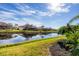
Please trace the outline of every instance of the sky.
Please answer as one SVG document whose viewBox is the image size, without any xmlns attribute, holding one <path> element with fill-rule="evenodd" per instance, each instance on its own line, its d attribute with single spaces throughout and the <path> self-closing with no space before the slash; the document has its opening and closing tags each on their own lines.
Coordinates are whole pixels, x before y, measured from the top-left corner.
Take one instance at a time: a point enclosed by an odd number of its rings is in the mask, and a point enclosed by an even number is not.
<svg viewBox="0 0 79 59">
<path fill-rule="evenodd" d="M 54 3 L 56 4 L 52 3 L 0 3 L 0 22 L 5 22 L 9 23 L 22 25 L 27 24 L 33 24 L 33 25 L 38 27 L 44 25 L 46 27 L 56 28 L 56 29 L 67 24 L 69 21 L 71 19 L 75 16 L 79 14 L 79 4 L 75 3 L 71 4 L 73 3 Z"/>
</svg>

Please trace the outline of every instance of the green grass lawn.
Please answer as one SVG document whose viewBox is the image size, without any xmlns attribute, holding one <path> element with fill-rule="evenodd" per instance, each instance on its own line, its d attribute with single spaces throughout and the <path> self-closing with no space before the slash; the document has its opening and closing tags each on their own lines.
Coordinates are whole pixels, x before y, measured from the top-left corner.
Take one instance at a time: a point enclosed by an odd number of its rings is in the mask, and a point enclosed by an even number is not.
<svg viewBox="0 0 79 59">
<path fill-rule="evenodd" d="M 58 40 L 61 40 L 65 38 L 64 36 L 58 36 L 60 37 L 50 38 L 46 39 L 36 40 L 25 42 L 11 45 L 1 46 L 0 49 L 0 56 L 44 56 L 48 55 L 48 47 L 55 44 Z"/>
<path fill-rule="evenodd" d="M 0 30 L 0 33 L 12 33 L 23 32 L 58 32 L 53 30 L 48 31 L 38 30 L 37 31 L 31 30 L 16 30 L 8 29 L 6 30 Z"/>
</svg>

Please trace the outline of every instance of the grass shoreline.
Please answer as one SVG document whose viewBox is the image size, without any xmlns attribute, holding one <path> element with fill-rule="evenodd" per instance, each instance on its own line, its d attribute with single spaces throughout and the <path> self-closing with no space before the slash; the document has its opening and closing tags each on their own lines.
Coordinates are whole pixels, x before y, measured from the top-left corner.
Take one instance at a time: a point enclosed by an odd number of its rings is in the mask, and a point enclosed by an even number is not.
<svg viewBox="0 0 79 59">
<path fill-rule="evenodd" d="M 59 37 L 50 38 L 42 39 L 29 41 L 15 44 L 8 45 L 2 46 L 0 46 L 0 57 L 1 55 L 4 56 L 44 56 L 48 55 L 48 51 L 47 48 L 52 45 L 56 43 L 54 42 L 58 42 L 56 41 L 61 40 L 65 38 L 64 36 L 57 36 Z"/>
<path fill-rule="evenodd" d="M 0 48 L 2 48 L 8 47 L 15 46 L 23 44 L 26 44 L 38 41 L 40 41 L 53 38 L 52 36 L 51 38 L 47 38 L 37 39 L 39 40 L 35 39 L 37 40 L 32 40 L 28 41 L 20 42 L 13 44 L 2 44 L 1 43 Z M 55 38 L 55 37 L 54 36 L 54 38 Z"/>
<path fill-rule="evenodd" d="M 47 31 L 39 30 L 33 31 L 35 30 L 13 30 L 7 29 L 9 30 L 0 30 L 0 33 L 9 33 L 20 32 L 29 32 L 27 33 L 32 32 L 58 32 L 53 30 Z"/>
</svg>

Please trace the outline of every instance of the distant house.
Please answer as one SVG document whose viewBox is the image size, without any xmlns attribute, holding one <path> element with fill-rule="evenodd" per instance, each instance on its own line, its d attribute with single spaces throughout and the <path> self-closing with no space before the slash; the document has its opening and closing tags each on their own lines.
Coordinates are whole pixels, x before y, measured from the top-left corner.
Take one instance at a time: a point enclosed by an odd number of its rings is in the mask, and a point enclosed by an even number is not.
<svg viewBox="0 0 79 59">
<path fill-rule="evenodd" d="M 23 28 L 23 30 L 35 30 L 38 29 L 34 26 L 29 24 L 25 24 Z"/>
<path fill-rule="evenodd" d="M 19 25 L 17 24 L 16 24 L 12 27 L 14 28 L 12 29 L 19 30 Z"/>
<path fill-rule="evenodd" d="M 12 27 L 13 26 L 4 22 L 0 22 L 0 29 L 11 29 Z"/>
<path fill-rule="evenodd" d="M 19 30 L 23 30 L 24 28 L 24 26 L 19 26 L 19 28 L 18 26 Z"/>
</svg>

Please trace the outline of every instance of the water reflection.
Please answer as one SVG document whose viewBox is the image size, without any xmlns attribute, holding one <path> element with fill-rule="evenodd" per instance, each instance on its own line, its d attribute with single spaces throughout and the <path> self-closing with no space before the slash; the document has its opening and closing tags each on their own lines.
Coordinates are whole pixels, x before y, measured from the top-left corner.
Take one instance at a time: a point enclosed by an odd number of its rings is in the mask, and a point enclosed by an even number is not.
<svg viewBox="0 0 79 59">
<path fill-rule="evenodd" d="M 35 35 L 30 35 L 18 34 L 14 34 L 10 35 L 12 36 L 12 38 L 8 38 L 6 41 L 6 39 L 2 40 L 0 40 L 0 44 L 12 44 L 25 41 L 32 40 L 34 40 L 44 38 L 55 37 L 59 35 L 56 33 L 51 33 L 49 34 L 41 34 L 43 35 L 39 34 Z"/>
<path fill-rule="evenodd" d="M 0 34 L 0 39 L 2 40 L 6 39 L 7 41 L 8 38 L 12 38 L 11 34 Z"/>
</svg>

